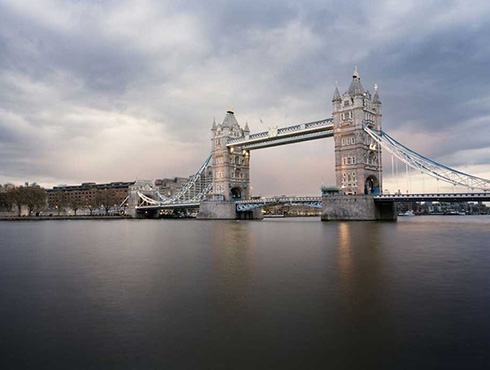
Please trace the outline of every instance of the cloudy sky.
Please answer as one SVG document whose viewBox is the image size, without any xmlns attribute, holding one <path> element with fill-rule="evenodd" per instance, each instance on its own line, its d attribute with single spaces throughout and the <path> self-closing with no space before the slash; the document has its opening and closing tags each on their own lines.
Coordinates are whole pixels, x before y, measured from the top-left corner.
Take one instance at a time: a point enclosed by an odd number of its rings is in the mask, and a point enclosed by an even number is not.
<svg viewBox="0 0 490 370">
<path fill-rule="evenodd" d="M 377 82 L 383 106 L 383 128 L 406 145 L 442 163 L 482 177 L 490 177 L 490 1 L 365 1 L 253 1 L 0 0 L 0 183 L 35 181 L 47 187 L 58 184 L 75 184 L 87 181 L 125 181 L 190 175 L 197 169 L 210 151 L 210 128 L 214 117 L 221 122 L 228 107 L 233 107 L 240 124 L 248 122 L 252 132 L 330 117 L 331 101 L 336 79 L 342 92 L 349 86 L 354 65 L 358 65 L 362 83 L 369 91 Z M 334 183 L 333 140 L 323 140 L 252 152 L 252 181 L 255 194 L 318 194 L 320 183 Z M 385 154 L 385 187 L 390 186 L 390 158 Z"/>
</svg>

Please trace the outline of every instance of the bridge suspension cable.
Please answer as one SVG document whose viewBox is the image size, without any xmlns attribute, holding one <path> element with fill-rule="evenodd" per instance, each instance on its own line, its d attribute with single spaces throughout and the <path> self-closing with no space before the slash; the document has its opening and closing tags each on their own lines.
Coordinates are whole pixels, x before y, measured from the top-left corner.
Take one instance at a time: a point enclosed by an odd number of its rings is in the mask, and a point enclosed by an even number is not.
<svg viewBox="0 0 490 370">
<path fill-rule="evenodd" d="M 485 179 L 467 174 L 443 165 L 436 162 L 419 154 L 400 143 L 383 131 L 376 131 L 369 128 L 363 124 L 363 129 L 380 145 L 387 150 L 397 158 L 406 164 L 407 172 L 407 177 L 409 177 L 408 167 L 412 168 L 435 178 L 449 183 L 455 185 L 461 185 L 473 189 L 478 189 L 486 191 L 490 190 L 490 180 Z"/>
<path fill-rule="evenodd" d="M 212 156 L 211 153 L 206 159 L 197 172 L 189 178 L 189 179 L 181 188 L 177 193 L 170 197 L 165 197 L 157 190 L 152 193 L 158 199 L 154 199 L 138 191 L 137 194 L 143 204 L 154 206 L 166 206 L 174 204 L 176 205 L 186 203 L 184 204 L 199 203 L 208 194 L 212 191 L 212 179 L 207 177 L 205 173 Z"/>
</svg>

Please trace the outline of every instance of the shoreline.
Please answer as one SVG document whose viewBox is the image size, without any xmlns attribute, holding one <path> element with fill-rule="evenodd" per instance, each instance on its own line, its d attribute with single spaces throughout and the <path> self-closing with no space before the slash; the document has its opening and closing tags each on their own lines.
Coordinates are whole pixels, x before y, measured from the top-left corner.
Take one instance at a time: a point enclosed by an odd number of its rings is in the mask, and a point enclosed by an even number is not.
<svg viewBox="0 0 490 370">
<path fill-rule="evenodd" d="M 134 218 L 127 216 L 51 216 L 53 217 L 47 216 L 13 216 L 7 217 L 3 216 L 5 217 L 0 217 L 0 221 L 44 221 L 48 220 L 52 221 L 59 220 L 111 220 L 130 219 Z"/>
</svg>

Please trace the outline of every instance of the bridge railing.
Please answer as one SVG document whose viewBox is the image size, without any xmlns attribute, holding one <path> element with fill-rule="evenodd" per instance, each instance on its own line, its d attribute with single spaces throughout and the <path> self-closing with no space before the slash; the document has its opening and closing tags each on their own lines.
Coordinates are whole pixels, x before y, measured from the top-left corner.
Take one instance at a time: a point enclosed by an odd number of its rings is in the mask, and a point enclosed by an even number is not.
<svg viewBox="0 0 490 370">
<path fill-rule="evenodd" d="M 466 198 L 479 198 L 486 199 L 490 197 L 490 193 L 422 193 L 418 194 L 382 194 L 373 196 L 376 199 L 385 199 L 408 198 L 452 198 L 450 199 L 456 198 L 460 198 L 463 200 Z"/>
<path fill-rule="evenodd" d="M 285 197 L 281 198 L 263 198 L 247 200 L 238 201 L 235 203 L 240 204 L 252 204 L 273 203 L 296 202 L 308 202 L 321 201 L 322 197 Z"/>
<path fill-rule="evenodd" d="M 227 146 L 243 142 L 247 142 L 262 139 L 277 137 L 297 132 L 312 130 L 316 128 L 327 127 L 333 126 L 332 125 L 333 118 L 330 118 L 322 120 L 299 124 L 294 125 L 277 129 L 277 135 L 271 136 L 269 131 L 265 131 L 241 137 L 229 139 Z"/>
</svg>

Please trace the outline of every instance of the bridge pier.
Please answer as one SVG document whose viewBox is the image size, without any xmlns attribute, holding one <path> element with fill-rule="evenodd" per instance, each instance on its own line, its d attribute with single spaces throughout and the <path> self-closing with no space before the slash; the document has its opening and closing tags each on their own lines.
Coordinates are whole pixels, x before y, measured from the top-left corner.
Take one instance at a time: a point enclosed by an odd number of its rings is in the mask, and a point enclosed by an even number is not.
<svg viewBox="0 0 490 370">
<path fill-rule="evenodd" d="M 322 208 L 321 221 L 346 221 L 381 220 L 392 221 L 397 219 L 397 215 L 394 202 L 374 202 L 374 195 L 324 195 L 322 198 Z"/>
<path fill-rule="evenodd" d="M 237 214 L 235 202 L 229 201 L 220 201 L 208 200 L 200 203 L 199 211 L 197 219 L 207 220 L 216 219 L 237 219 Z"/>
<path fill-rule="evenodd" d="M 208 201 L 201 202 L 197 219 L 206 220 L 214 220 L 219 219 L 224 220 L 243 219 L 241 220 L 263 219 L 262 212 L 260 208 L 242 212 L 237 212 L 236 207 L 236 203 L 232 201 L 220 201 L 206 200 Z"/>
</svg>

